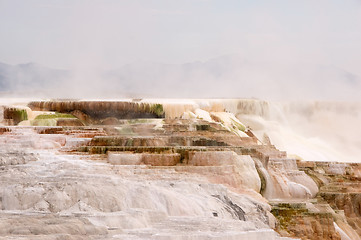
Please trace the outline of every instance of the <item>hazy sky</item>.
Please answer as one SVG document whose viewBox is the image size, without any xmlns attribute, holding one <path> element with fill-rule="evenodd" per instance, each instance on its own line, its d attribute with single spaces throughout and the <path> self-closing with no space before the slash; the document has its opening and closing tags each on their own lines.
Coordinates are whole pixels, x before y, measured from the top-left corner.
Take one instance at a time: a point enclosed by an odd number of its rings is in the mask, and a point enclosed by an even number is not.
<svg viewBox="0 0 361 240">
<path fill-rule="evenodd" d="M 112 68 L 137 61 L 147 61 L 167 63 L 181 63 L 208 59 L 222 55 L 237 54 L 252 61 L 264 61 L 318 63 L 337 66 L 361 75 L 361 0 L 287 0 L 281 1 L 259 0 L 246 1 L 236 0 L 78 0 L 0 0 L 0 61 L 12 64 L 35 62 L 48 66 L 57 68 L 88 67 Z"/>
</svg>

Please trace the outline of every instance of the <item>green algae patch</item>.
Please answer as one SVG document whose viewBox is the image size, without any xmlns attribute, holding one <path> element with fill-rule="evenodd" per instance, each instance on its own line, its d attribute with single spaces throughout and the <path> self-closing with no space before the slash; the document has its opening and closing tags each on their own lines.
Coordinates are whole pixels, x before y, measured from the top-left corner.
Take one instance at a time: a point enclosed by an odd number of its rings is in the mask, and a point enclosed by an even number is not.
<svg viewBox="0 0 361 240">
<path fill-rule="evenodd" d="M 163 105 L 161 104 L 152 104 L 150 107 L 150 112 L 158 116 L 159 117 L 164 117 L 165 111 L 164 113 Z"/>
<path fill-rule="evenodd" d="M 56 113 L 52 114 L 42 114 L 37 116 L 34 120 L 50 119 L 63 118 L 76 118 L 76 117 L 70 114 L 59 113 Z"/>
<path fill-rule="evenodd" d="M 77 118 L 71 114 L 61 113 L 47 113 L 39 115 L 31 122 L 32 127 L 33 126 L 82 126 L 86 125 L 85 123 Z"/>
<path fill-rule="evenodd" d="M 55 119 L 35 119 L 31 121 L 31 126 L 57 126 L 57 120 Z"/>
<path fill-rule="evenodd" d="M 231 121 L 234 126 L 239 130 L 243 132 L 247 131 L 246 130 L 246 127 L 242 124 L 238 122 L 231 118 Z"/>
<path fill-rule="evenodd" d="M 5 108 L 4 111 L 4 119 L 11 119 L 14 125 L 16 125 L 21 122 L 27 120 L 28 120 L 28 115 L 26 109 L 24 109 L 11 107 L 9 108 Z"/>
<path fill-rule="evenodd" d="M 27 111 L 24 109 L 20 109 L 15 112 L 17 117 L 22 121 L 27 120 L 28 120 L 28 118 Z"/>
</svg>

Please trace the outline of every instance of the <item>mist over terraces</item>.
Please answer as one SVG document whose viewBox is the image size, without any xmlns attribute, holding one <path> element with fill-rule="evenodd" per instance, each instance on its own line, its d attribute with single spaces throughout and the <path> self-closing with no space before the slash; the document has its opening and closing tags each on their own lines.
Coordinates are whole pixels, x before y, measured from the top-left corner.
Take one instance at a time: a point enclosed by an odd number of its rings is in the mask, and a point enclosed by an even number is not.
<svg viewBox="0 0 361 240">
<path fill-rule="evenodd" d="M 132 0 L 51 1 L 47 0 L 0 0 L 0 194 L 0 240 L 248 240 L 361 240 L 361 31 L 361 1 L 242 1 L 200 0 L 196 1 Z"/>
<path fill-rule="evenodd" d="M 159 97 L 161 91 L 162 97 L 191 98 L 237 98 L 241 97 L 252 98 L 262 96 L 263 99 L 287 100 L 303 100 L 307 99 L 322 100 L 356 101 L 360 100 L 359 93 L 361 89 L 361 78 L 357 75 L 334 66 L 290 63 L 285 65 L 272 62 L 261 62 L 249 61 L 236 55 L 227 55 L 202 62 L 193 62 L 182 64 L 165 64 L 139 61 L 108 70 L 95 70 L 91 68 L 71 69 L 63 70 L 50 68 L 33 63 L 14 65 L 0 63 L 0 92 L 8 94 L 21 92 L 23 96 L 33 96 L 60 98 L 115 98 L 133 96 Z M 196 89 L 203 89 L 198 93 Z M 324 86 L 327 80 L 327 87 Z"/>
</svg>

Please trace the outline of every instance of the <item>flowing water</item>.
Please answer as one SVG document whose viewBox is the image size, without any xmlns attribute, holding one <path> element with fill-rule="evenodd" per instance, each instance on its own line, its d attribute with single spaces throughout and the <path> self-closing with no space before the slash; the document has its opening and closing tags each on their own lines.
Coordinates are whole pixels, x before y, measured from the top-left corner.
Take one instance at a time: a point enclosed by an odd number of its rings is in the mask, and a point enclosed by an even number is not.
<svg viewBox="0 0 361 240">
<path fill-rule="evenodd" d="M 308 161 L 326 161 L 357 162 L 361 162 L 361 129 L 359 125 L 361 121 L 361 103 L 356 102 L 269 102 L 260 100 L 246 99 L 220 99 L 218 100 L 193 100 L 193 109 L 200 108 L 209 111 L 227 111 L 235 114 L 240 121 L 251 129 L 256 135 L 261 142 L 267 141 L 267 136 L 276 147 L 281 150 L 287 151 L 289 155 Z M 177 108 L 172 111 L 174 116 Z M 179 112 L 178 117 L 182 116 Z"/>
<path fill-rule="evenodd" d="M 253 111 L 250 111 L 241 104 L 238 105 L 236 115 L 243 123 L 250 126 L 261 141 L 266 134 L 274 145 L 281 150 L 285 150 L 288 154 L 307 161 L 356 162 L 361 162 L 361 128 L 358 126 L 361 121 L 361 103 L 339 102 L 314 102 L 292 103 L 269 103 L 259 102 Z"/>
<path fill-rule="evenodd" d="M 171 100 L 165 99 L 161 100 L 150 99 L 142 101 L 149 102 L 161 102 L 165 103 L 166 117 L 184 117 L 184 112 L 198 109 L 202 109 L 211 112 L 227 111 L 232 113 L 253 131 L 261 142 L 265 142 L 269 139 L 278 149 L 287 151 L 290 156 L 308 161 L 361 162 L 361 129 L 359 125 L 361 121 L 361 103 L 355 102 L 271 102 L 253 99 L 217 99 Z"/>
</svg>

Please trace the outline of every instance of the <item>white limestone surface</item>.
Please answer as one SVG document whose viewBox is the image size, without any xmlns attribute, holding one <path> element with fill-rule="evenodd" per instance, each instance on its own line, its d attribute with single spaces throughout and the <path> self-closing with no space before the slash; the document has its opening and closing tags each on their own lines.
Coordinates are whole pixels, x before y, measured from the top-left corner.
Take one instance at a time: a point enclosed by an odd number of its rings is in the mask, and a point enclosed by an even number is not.
<svg viewBox="0 0 361 240">
<path fill-rule="evenodd" d="M 11 157 L 9 151 L 13 148 L 19 151 L 12 153 L 19 157 L 29 154 L 36 157 L 26 161 L 13 161 L 0 167 L 0 239 L 133 239 L 279 239 L 278 234 L 271 229 L 274 225 L 274 220 L 270 214 L 270 206 L 244 194 L 233 192 L 225 185 L 210 182 L 207 178 L 197 174 L 176 171 L 172 168 L 123 165 L 113 165 L 98 156 L 64 154 L 58 151 L 59 145 L 51 147 L 32 143 L 44 140 L 66 146 L 66 140 L 56 135 L 51 137 L 39 135 L 32 128 L 20 127 L 12 127 L 13 133 L 0 135 L 3 158 Z M 239 171 L 244 173 L 253 167 L 247 165 L 247 159 L 241 160 L 232 152 L 230 156 Z"/>
</svg>

